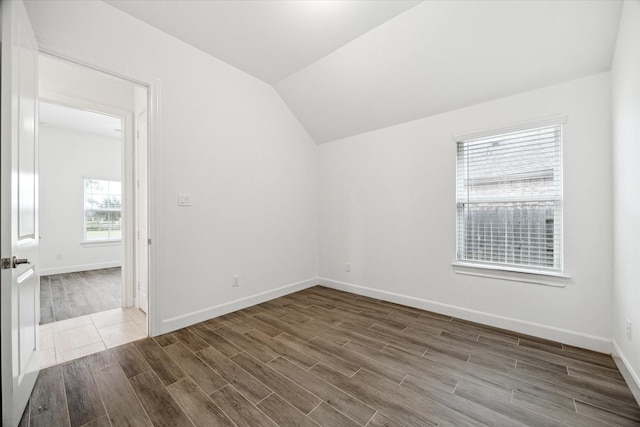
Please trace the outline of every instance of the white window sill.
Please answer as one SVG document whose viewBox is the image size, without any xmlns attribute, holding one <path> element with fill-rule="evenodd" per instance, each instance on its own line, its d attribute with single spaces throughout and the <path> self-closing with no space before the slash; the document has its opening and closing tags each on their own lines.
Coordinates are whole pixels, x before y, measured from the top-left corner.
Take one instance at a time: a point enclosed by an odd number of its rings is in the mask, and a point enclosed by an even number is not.
<svg viewBox="0 0 640 427">
<path fill-rule="evenodd" d="M 121 243 L 121 239 L 117 239 L 119 240 L 97 240 L 81 241 L 81 245 L 84 247 L 105 246 L 113 246 L 120 245 Z"/>
<path fill-rule="evenodd" d="M 504 268 L 485 265 L 459 262 L 454 262 L 452 265 L 455 273 L 460 274 L 491 278 L 537 284 L 558 287 L 565 287 L 571 279 L 569 276 L 558 273 L 539 271 L 520 270 L 516 268 Z"/>
</svg>

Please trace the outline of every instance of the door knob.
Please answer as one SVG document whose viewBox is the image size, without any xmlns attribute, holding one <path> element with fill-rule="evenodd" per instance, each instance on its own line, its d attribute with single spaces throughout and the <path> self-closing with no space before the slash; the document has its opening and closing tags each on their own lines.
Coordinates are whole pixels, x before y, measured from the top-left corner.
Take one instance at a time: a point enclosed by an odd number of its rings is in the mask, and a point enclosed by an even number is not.
<svg viewBox="0 0 640 427">
<path fill-rule="evenodd" d="M 18 265 L 23 264 L 31 264 L 31 262 L 26 258 L 21 259 L 14 256 L 13 259 L 13 268 L 17 268 Z"/>
</svg>

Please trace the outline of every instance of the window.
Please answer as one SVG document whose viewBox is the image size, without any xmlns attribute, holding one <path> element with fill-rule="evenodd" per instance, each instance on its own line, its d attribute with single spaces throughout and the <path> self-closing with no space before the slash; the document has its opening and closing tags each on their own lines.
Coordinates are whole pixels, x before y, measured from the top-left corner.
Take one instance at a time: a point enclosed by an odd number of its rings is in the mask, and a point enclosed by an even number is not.
<svg viewBox="0 0 640 427">
<path fill-rule="evenodd" d="M 485 267 L 539 273 L 560 273 L 562 269 L 562 169 L 561 152 L 562 128 L 559 123 L 504 133 L 467 138 L 457 142 L 457 260 L 462 263 L 479 264 Z"/>
<path fill-rule="evenodd" d="M 112 181 L 84 178 L 84 237 L 85 241 L 99 241 L 120 240 L 122 236 L 121 203 L 121 183 L 117 181 Z"/>
</svg>

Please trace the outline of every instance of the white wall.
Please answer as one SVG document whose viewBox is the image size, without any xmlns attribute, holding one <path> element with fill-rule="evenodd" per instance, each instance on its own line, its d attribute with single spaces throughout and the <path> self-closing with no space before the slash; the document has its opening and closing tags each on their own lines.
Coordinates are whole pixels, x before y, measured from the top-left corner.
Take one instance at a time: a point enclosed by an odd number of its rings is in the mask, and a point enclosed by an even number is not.
<svg viewBox="0 0 640 427">
<path fill-rule="evenodd" d="M 98 60 L 138 74 L 152 75 L 160 81 L 160 119 L 157 172 L 157 181 L 149 183 L 158 207 L 151 214 L 157 228 L 151 248 L 157 267 L 151 279 L 151 301 L 160 301 L 152 318 L 159 316 L 160 328 L 151 332 L 165 332 L 246 305 L 315 283 L 317 272 L 317 161 L 315 144 L 272 87 L 101 2 L 87 1 L 33 1 L 26 4 L 37 36 L 67 51 L 87 53 Z M 177 192 L 192 193 L 192 207 L 177 207 Z M 231 288 L 233 274 L 240 275 L 240 287 Z"/>
<path fill-rule="evenodd" d="M 635 385 L 636 398 L 640 401 L 640 242 L 640 191 L 640 50 L 640 1 L 628 1 L 624 4 L 612 70 L 613 144 L 614 219 L 614 297 L 613 338 L 617 353 L 626 365 L 628 383 Z M 631 341 L 626 335 L 626 320 L 632 321 L 632 334 Z"/>
<path fill-rule="evenodd" d="M 41 127 L 39 137 L 40 149 L 39 153 L 40 179 L 40 275 L 53 274 L 117 266 L 121 265 L 122 255 L 122 244 L 84 246 L 80 243 L 84 240 L 84 177 L 121 181 L 121 139 L 105 137 L 87 133 L 51 127 Z M 61 259 L 56 259 L 56 254 L 60 254 Z"/>
<path fill-rule="evenodd" d="M 320 275 L 328 285 L 376 296 L 465 318 L 603 351 L 610 351 L 612 290 L 610 95 L 609 74 L 604 73 L 383 129 L 319 146 Z M 456 148 L 452 135 L 504 127 L 557 114 L 567 114 L 568 122 L 564 128 L 564 252 L 565 272 L 572 277 L 570 283 L 563 288 L 454 274 L 451 263 L 455 260 L 455 180 Z M 346 262 L 351 262 L 351 273 L 345 271 Z"/>
</svg>

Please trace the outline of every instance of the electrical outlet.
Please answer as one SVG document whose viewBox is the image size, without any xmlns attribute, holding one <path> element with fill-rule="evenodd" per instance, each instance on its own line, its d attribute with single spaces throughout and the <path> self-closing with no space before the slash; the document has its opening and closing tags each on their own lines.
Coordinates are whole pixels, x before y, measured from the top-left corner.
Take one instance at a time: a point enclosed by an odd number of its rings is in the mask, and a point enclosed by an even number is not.
<svg viewBox="0 0 640 427">
<path fill-rule="evenodd" d="M 232 278 L 232 287 L 238 287 L 239 285 L 239 277 L 238 275 L 234 275 Z"/>
<path fill-rule="evenodd" d="M 346 263 L 345 270 L 347 272 L 351 272 L 351 263 Z"/>
<path fill-rule="evenodd" d="M 631 340 L 632 336 L 632 325 L 630 320 L 628 318 L 626 321 L 626 335 L 629 340 Z"/>
</svg>

